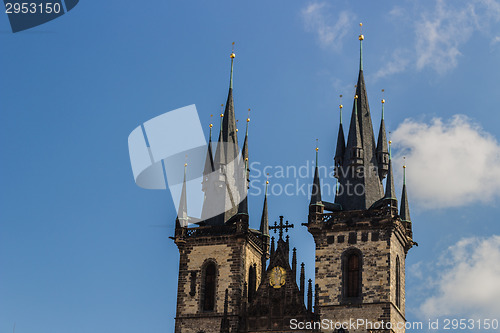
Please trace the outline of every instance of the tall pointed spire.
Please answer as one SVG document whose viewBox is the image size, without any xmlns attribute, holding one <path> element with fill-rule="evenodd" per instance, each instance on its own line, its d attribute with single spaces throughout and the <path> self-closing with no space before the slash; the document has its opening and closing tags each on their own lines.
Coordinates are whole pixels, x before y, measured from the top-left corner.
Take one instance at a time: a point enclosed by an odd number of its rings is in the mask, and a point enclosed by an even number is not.
<svg viewBox="0 0 500 333">
<path fill-rule="evenodd" d="M 400 213 L 400 217 L 402 221 L 411 222 L 410 213 L 409 209 L 407 193 L 406 184 L 406 165 L 403 165 L 403 186 L 401 200 Z"/>
<path fill-rule="evenodd" d="M 230 84 L 226 106 L 223 119 L 221 136 L 222 134 L 222 140 L 225 144 L 225 152 L 226 164 L 230 163 L 236 159 L 238 155 L 238 141 L 236 127 L 236 123 L 234 106 L 233 95 L 233 68 L 235 55 L 234 50 L 234 41 L 233 43 L 233 49 L 230 55 L 231 61 L 231 65 Z"/>
<path fill-rule="evenodd" d="M 378 173 L 372 171 L 378 169 L 378 165 L 376 155 L 376 144 L 363 74 L 362 47 L 364 36 L 361 34 L 358 39 L 360 40 L 360 65 L 357 84 L 356 85 L 355 99 L 353 105 L 343 164 L 339 167 L 341 173 L 337 172 L 339 184 L 339 194 L 336 196 L 335 203 L 340 205 L 343 210 L 364 210 L 368 209 L 376 202 L 384 197 L 384 190 L 381 179 Z M 347 189 L 356 187 L 364 190 L 356 193 Z"/>
<path fill-rule="evenodd" d="M 263 234 L 261 235 L 265 235 L 269 237 L 269 228 L 268 213 L 267 194 L 269 181 L 267 180 L 266 179 L 265 195 L 261 220 L 260 227 L 259 231 Z"/>
<path fill-rule="evenodd" d="M 234 88 L 233 87 L 233 64 L 235 56 L 234 50 L 234 46 L 235 42 L 233 42 L 232 45 L 232 51 L 230 56 L 231 60 L 231 64 L 230 79 L 230 89 Z"/>
<path fill-rule="evenodd" d="M 389 141 L 389 162 L 388 173 L 386 183 L 385 195 L 384 197 L 385 199 L 389 199 L 396 200 L 396 198 L 394 188 L 394 180 L 392 168 L 392 166 L 391 145 L 392 141 Z"/>
<path fill-rule="evenodd" d="M 316 163 L 314 176 L 312 190 L 311 196 L 310 205 L 320 205 L 322 204 L 321 193 L 321 188 L 319 176 L 318 163 L 318 153 L 319 149 L 320 148 L 316 147 Z"/>
<path fill-rule="evenodd" d="M 364 39 L 364 37 L 361 32 L 362 32 L 362 23 L 360 23 L 360 34 L 358 38 L 360 42 L 360 71 L 364 70 L 363 69 L 362 46 L 362 42 Z"/>
<path fill-rule="evenodd" d="M 343 163 L 343 161 L 345 153 L 345 139 L 342 121 L 342 112 L 343 106 L 341 102 L 339 106 L 340 114 L 340 118 L 339 129 L 338 133 L 336 151 L 334 159 L 335 165 L 336 166 L 341 166 Z M 342 97 L 342 95 L 340 95 L 340 100 Z"/>
<path fill-rule="evenodd" d="M 185 163 L 184 166 L 184 175 L 182 188 L 180 201 L 178 209 L 178 213 L 177 218 L 181 227 L 187 227 L 189 218 L 187 212 L 187 198 L 186 181 L 186 177 L 187 163 Z"/>
<path fill-rule="evenodd" d="M 377 158 L 378 164 L 379 175 L 382 180 L 387 174 L 389 166 L 387 140 L 384 116 L 384 111 L 385 99 L 381 99 L 382 107 L 382 114 L 379 132 L 376 151 Z M 382 89 L 382 93 L 385 91 Z"/>
</svg>

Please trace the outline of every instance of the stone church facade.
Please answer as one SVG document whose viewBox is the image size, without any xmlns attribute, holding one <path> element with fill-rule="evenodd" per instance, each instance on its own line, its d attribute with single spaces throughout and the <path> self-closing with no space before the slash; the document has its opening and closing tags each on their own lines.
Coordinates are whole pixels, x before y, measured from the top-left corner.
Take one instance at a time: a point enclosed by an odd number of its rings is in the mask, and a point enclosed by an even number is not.
<svg viewBox="0 0 500 333">
<path fill-rule="evenodd" d="M 180 252 L 175 333 L 298 332 L 404 332 L 405 312 L 405 257 L 414 244 L 405 181 L 399 205 L 395 193 L 391 156 L 383 116 L 376 141 L 364 81 L 361 52 L 358 78 L 346 141 L 342 121 L 339 126 L 336 153 L 333 157 L 338 185 L 334 203 L 321 199 L 321 181 L 316 163 L 307 223 L 292 226 L 281 215 L 279 224 L 269 225 L 266 189 L 259 229 L 250 228 L 246 194 L 249 175 L 248 126 L 241 152 L 239 153 L 233 97 L 232 73 L 234 56 L 232 52 L 230 89 L 224 112 L 221 116 L 221 127 L 215 155 L 212 151 L 211 138 L 207 153 L 203 184 L 205 199 L 201 221 L 196 221 L 197 227 L 190 227 L 187 212 L 186 185 L 184 181 L 173 240 Z M 297 267 L 296 250 L 289 247 L 288 228 L 302 228 L 312 235 L 316 246 L 314 283 L 310 278 L 306 283 L 304 263 Z M 243 191 L 235 189 L 227 184 L 240 184 Z M 223 213 L 213 215 L 213 206 Z M 359 35 L 360 47 L 364 37 Z"/>
</svg>

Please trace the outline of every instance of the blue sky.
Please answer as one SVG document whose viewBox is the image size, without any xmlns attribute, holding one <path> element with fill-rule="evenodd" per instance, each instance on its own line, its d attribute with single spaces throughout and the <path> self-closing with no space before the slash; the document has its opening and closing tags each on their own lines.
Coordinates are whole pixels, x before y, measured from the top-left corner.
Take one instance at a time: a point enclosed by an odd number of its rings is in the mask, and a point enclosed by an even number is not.
<svg viewBox="0 0 500 333">
<path fill-rule="evenodd" d="M 151 1 L 146 4 L 126 0 L 101 2 L 83 1 L 69 13 L 42 26 L 12 35 L 6 15 L 0 15 L 1 70 L 0 79 L 0 150 L 2 158 L 0 182 L 0 332 L 11 332 L 15 323 L 17 332 L 171 332 L 174 324 L 178 262 L 178 251 L 171 240 L 176 212 L 169 192 L 143 190 L 135 185 L 128 156 L 127 137 L 141 123 L 167 111 L 195 103 L 203 126 L 207 131 L 211 113 L 216 115 L 227 96 L 231 42 L 236 42 L 234 96 L 237 116 L 243 125 L 247 109 L 251 107 L 250 160 L 264 166 L 301 166 L 313 163 L 316 138 L 320 146 L 319 164 L 331 166 L 337 134 L 339 94 L 344 94 L 343 104 L 350 109 L 358 72 L 359 54 L 359 22 L 363 22 L 365 76 L 375 130 L 380 122 L 381 89 L 385 89 L 386 124 L 394 143 L 396 170 L 401 170 L 402 156 L 407 156 L 409 196 L 415 240 L 421 245 L 407 254 L 407 320 L 416 321 L 435 316 L 489 318 L 500 313 L 500 227 L 498 222 L 500 186 L 500 161 L 498 95 L 500 88 L 500 0 L 453 1 L 307 1 L 301 2 Z M 300 261 L 305 261 L 308 279 L 314 275 L 314 241 L 299 224 L 307 220 L 308 194 L 289 196 L 269 196 L 270 220 L 282 215 L 297 226 L 290 234 Z M 250 196 L 251 225 L 258 227 L 263 196 Z M 285 184 L 296 179 L 271 177 L 270 184 Z M 401 173 L 395 183 L 400 194 Z"/>
</svg>

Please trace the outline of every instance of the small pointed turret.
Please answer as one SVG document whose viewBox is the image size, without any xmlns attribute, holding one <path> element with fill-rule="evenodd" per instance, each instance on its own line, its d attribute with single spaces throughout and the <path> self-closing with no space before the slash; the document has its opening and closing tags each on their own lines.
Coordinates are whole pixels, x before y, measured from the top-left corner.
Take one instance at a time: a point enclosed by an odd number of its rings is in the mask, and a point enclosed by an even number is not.
<svg viewBox="0 0 500 333">
<path fill-rule="evenodd" d="M 269 229 L 268 212 L 267 197 L 267 193 L 269 181 L 266 180 L 265 196 L 264 201 L 262 214 L 261 218 L 260 229 L 259 229 L 262 235 L 265 236 L 269 237 Z"/>
<path fill-rule="evenodd" d="M 209 143 L 208 143 L 206 159 L 205 164 L 203 175 L 204 175 L 202 185 L 202 190 L 206 192 L 209 180 L 209 176 L 214 172 L 214 163 L 212 149 L 212 129 L 213 125 L 214 124 L 210 123 L 209 128 L 210 128 L 209 133 Z"/>
<path fill-rule="evenodd" d="M 186 177 L 187 163 L 185 163 L 184 166 L 184 175 L 182 188 L 180 201 L 178 209 L 178 213 L 177 218 L 179 222 L 177 223 L 182 227 L 186 227 L 188 224 L 189 218 L 187 212 L 187 198 L 186 181 Z"/>
<path fill-rule="evenodd" d="M 241 161 L 248 161 L 248 131 L 250 119 L 249 115 L 246 120 L 246 130 L 245 137 L 242 149 Z M 248 112 L 250 112 L 250 109 L 248 109 Z M 247 171 L 248 173 L 248 170 Z"/>
<path fill-rule="evenodd" d="M 320 205 L 322 204 L 321 193 L 321 188 L 319 175 L 318 164 L 318 152 L 319 148 L 317 146 L 316 148 L 316 161 L 315 172 L 313 182 L 310 204 L 311 205 Z"/>
<path fill-rule="evenodd" d="M 407 195 L 406 182 L 406 165 L 404 165 L 403 168 L 403 186 L 401 200 L 400 212 L 400 216 L 401 220 L 407 222 L 411 222 L 410 214 Z"/>
<path fill-rule="evenodd" d="M 340 113 L 340 121 L 338 134 L 336 150 L 335 156 L 334 158 L 335 166 L 338 167 L 343 165 L 343 161 L 345 153 L 345 139 L 342 121 L 342 113 L 343 105 L 341 104 L 339 105 Z M 339 177 L 337 173 L 336 174 L 337 179 Z M 342 97 L 342 95 L 339 96 Z"/>
<path fill-rule="evenodd" d="M 292 276 L 294 281 L 296 281 L 297 263 L 297 259 L 296 248 L 293 248 L 292 253 Z"/>
<path fill-rule="evenodd" d="M 225 165 L 225 151 L 224 147 L 222 131 L 223 131 L 223 121 L 224 115 L 222 112 L 220 115 L 220 128 L 218 142 L 215 155 L 214 168 L 221 170 L 222 165 Z M 221 109 L 223 106 L 223 104 L 221 104 Z"/>
<path fill-rule="evenodd" d="M 300 289 L 299 287 L 300 292 L 301 302 L 305 301 L 304 300 L 305 288 L 305 266 L 304 262 L 301 263 L 300 278 Z"/>
<path fill-rule="evenodd" d="M 248 183 L 247 179 L 245 175 L 243 175 L 243 182 L 241 191 L 244 198 L 239 204 L 238 207 L 238 214 L 243 214 L 248 215 Z M 247 168 L 248 160 L 244 160 L 244 169 L 241 170 L 243 171 L 247 170 Z"/>
<path fill-rule="evenodd" d="M 308 281 L 307 302 L 307 310 L 310 312 L 312 312 L 312 300 L 313 296 L 312 285 L 312 281 L 310 278 Z"/>
<path fill-rule="evenodd" d="M 392 141 L 389 141 L 389 164 L 387 177 L 386 184 L 385 194 L 384 199 L 390 199 L 395 201 L 397 200 L 395 195 L 394 186 L 394 180 L 392 168 L 391 146 Z"/>
<path fill-rule="evenodd" d="M 386 130 L 385 126 L 384 113 L 384 109 L 385 99 L 381 99 L 382 107 L 382 115 L 377 144 L 376 152 L 378 165 L 379 175 L 381 180 L 386 177 L 389 167 L 389 160 L 388 155 L 389 157 L 387 142 Z"/>
</svg>

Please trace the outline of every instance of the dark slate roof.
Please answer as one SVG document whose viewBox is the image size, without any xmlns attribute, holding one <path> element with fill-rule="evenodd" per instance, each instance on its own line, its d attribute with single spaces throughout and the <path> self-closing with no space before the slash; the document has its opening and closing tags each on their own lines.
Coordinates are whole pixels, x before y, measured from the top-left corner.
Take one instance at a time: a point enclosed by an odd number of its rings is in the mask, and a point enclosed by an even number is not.
<svg viewBox="0 0 500 333">
<path fill-rule="evenodd" d="M 241 194 L 244 195 L 244 199 L 238 204 L 238 214 L 244 214 L 248 215 L 248 199 L 247 201 L 248 195 L 247 197 L 248 191 L 248 183 L 246 175 L 247 165 L 248 161 L 244 161 L 244 169 L 241 170 L 244 171 L 242 182 L 242 185 L 243 183 L 242 190 L 243 190 Z"/>
<path fill-rule="evenodd" d="M 225 155 L 224 146 L 222 143 L 223 138 L 222 131 L 222 119 L 223 117 L 221 115 L 221 126 L 215 155 L 214 166 L 215 168 L 220 169 L 221 165 L 225 164 L 226 158 L 225 160 Z"/>
<path fill-rule="evenodd" d="M 264 235 L 270 236 L 269 235 L 269 226 L 268 213 L 267 194 L 267 182 L 266 184 L 265 194 L 263 208 L 261 219 L 259 231 Z"/>
<path fill-rule="evenodd" d="M 345 140 L 343 126 L 341 121 L 339 128 L 337 142 L 336 151 L 334 159 L 337 163 L 342 163 L 345 153 Z"/>
<path fill-rule="evenodd" d="M 186 167 L 185 165 L 184 172 L 184 176 L 182 189 L 181 194 L 181 196 L 178 209 L 178 213 L 177 217 L 179 221 L 182 221 L 181 226 L 186 226 L 188 221 L 187 206 L 187 201 L 186 180 Z"/>
<path fill-rule="evenodd" d="M 242 153 L 241 158 L 242 163 L 245 163 L 245 161 L 248 161 L 248 133 L 249 117 L 247 120 L 245 137 L 242 149 Z"/>
<path fill-rule="evenodd" d="M 204 173 L 202 173 L 206 176 L 210 175 L 214 170 L 214 165 L 212 149 L 212 141 L 211 134 L 212 128 L 210 125 L 210 130 L 209 141 L 207 149 L 206 162 L 205 161 Z"/>
<path fill-rule="evenodd" d="M 246 198 L 240 202 L 238 193 L 233 193 L 235 188 L 238 190 L 238 186 L 245 177 L 239 173 L 241 164 L 238 159 L 239 153 L 235 114 L 233 96 L 233 57 L 231 57 L 231 67 L 230 86 L 223 116 L 222 116 L 219 136 L 214 161 L 214 169 L 218 174 L 213 176 L 219 178 L 205 192 L 204 207 L 212 211 L 227 210 L 215 217 L 204 220 L 199 224 L 212 225 L 222 225 L 229 221 L 232 217 L 239 213 L 248 213 L 248 207 Z M 216 187 L 221 178 L 226 182 L 226 190 L 222 196 Z M 232 206 L 227 208 L 227 195 Z"/>
<path fill-rule="evenodd" d="M 382 183 L 378 173 L 373 171 L 378 169 L 375 140 L 364 79 L 363 72 L 364 71 L 360 70 L 356 89 L 357 101 L 357 113 L 355 100 L 351 116 L 351 123 L 348 135 L 347 145 L 341 172 L 339 179 L 340 188 L 339 195 L 336 196 L 335 203 L 340 204 L 344 210 L 365 210 L 372 206 L 372 204 L 384 197 L 384 193 Z M 352 172 L 349 173 L 350 155 L 353 148 L 358 148 L 359 145 L 363 149 L 362 171 L 361 177 L 352 177 Z M 363 190 L 356 193 L 353 190 L 355 187 Z"/>
<path fill-rule="evenodd" d="M 404 171 L 403 186 L 401 200 L 400 212 L 400 216 L 401 220 L 409 222 L 411 221 L 409 208 L 407 194 L 405 174 L 405 169 Z"/>
<path fill-rule="evenodd" d="M 322 199 L 321 198 L 321 188 L 319 176 L 318 165 L 318 153 L 316 150 L 316 161 L 315 172 L 313 182 L 310 204 L 310 205 L 321 204 Z"/>
<path fill-rule="evenodd" d="M 388 153 L 388 149 L 386 133 L 385 124 L 384 118 L 382 118 L 380 126 L 378 138 L 377 147 L 376 149 L 377 153 Z"/>
<path fill-rule="evenodd" d="M 358 118 L 358 113 L 357 109 L 358 107 L 358 103 L 359 95 L 357 100 L 356 97 L 354 101 L 353 111 L 351 115 L 351 118 L 349 130 L 347 142 L 347 149 L 346 147 L 347 154 L 345 157 L 345 161 L 349 161 L 351 152 L 352 149 L 357 148 L 363 148 L 362 144 L 360 127 Z"/>
<path fill-rule="evenodd" d="M 233 95 L 233 59 L 231 59 L 231 71 L 230 86 L 226 104 L 222 123 L 222 127 L 220 135 L 222 137 L 222 141 L 226 143 L 224 154 L 225 152 L 224 160 L 221 160 L 220 163 L 225 164 L 229 163 L 235 160 L 238 156 L 238 141 L 236 128 L 236 122 L 234 106 Z M 219 137 L 219 143 L 221 140 Z"/>
<path fill-rule="evenodd" d="M 389 167 L 387 176 L 385 194 L 384 199 L 391 199 L 396 200 L 395 192 L 394 187 L 394 180 L 392 168 L 392 160 L 393 159 L 389 158 Z"/>
</svg>

